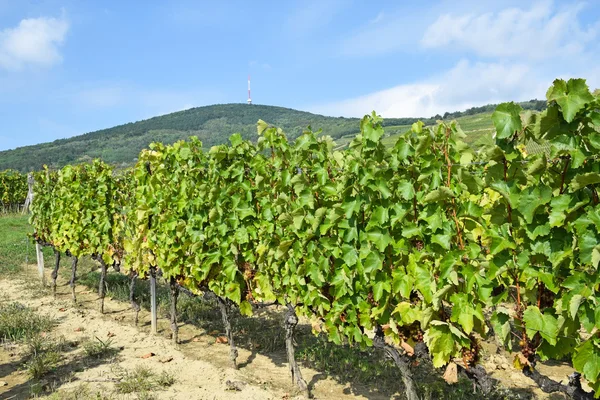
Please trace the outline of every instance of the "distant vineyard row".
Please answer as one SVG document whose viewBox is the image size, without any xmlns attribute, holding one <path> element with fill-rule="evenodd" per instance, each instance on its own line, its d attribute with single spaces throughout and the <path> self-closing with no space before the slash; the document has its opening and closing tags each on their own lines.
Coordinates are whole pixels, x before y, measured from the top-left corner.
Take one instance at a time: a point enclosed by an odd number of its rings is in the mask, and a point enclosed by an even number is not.
<svg viewBox="0 0 600 400">
<path fill-rule="evenodd" d="M 16 211 L 23 205 L 26 199 L 28 191 L 27 176 L 16 171 L 8 170 L 4 171 L 0 171 L 0 207 L 3 212 Z"/>
<path fill-rule="evenodd" d="M 597 189 L 600 182 L 600 98 L 590 93 L 584 79 L 556 80 L 547 93 L 547 109 L 540 113 L 525 112 L 516 103 L 499 104 L 492 116 L 496 130 L 495 143 L 476 153 L 463 142 L 464 134 L 455 123 L 426 127 L 419 121 L 389 149 L 382 144 L 382 120 L 374 114 L 361 119 L 360 133 L 344 151 L 334 151 L 332 139 L 307 130 L 291 144 L 282 131 L 259 120 L 256 144 L 233 134 L 228 145 L 215 146 L 206 152 L 197 138 L 168 145 L 154 143 L 141 153 L 134 169 L 117 176 L 103 161 L 37 173 L 31 220 L 37 240 L 75 258 L 90 254 L 102 264 L 103 278 L 109 265 L 121 265 L 143 277 L 161 271 L 171 284 L 175 301 L 178 286 L 195 292 L 212 291 L 218 298 L 226 319 L 228 305 L 235 304 L 243 314 L 250 314 L 257 304 L 275 302 L 288 306 L 287 328 L 293 330 L 297 313 L 307 317 L 335 343 L 348 342 L 383 348 L 400 369 L 408 399 L 419 399 L 410 371 L 413 357 L 430 357 L 437 369 L 461 359 L 459 365 L 482 389 L 489 389 L 484 368 L 479 363 L 481 338 L 493 335 L 506 345 L 520 348 L 514 364 L 546 391 L 561 391 L 575 398 L 593 398 L 581 388 L 577 374 L 568 386 L 548 380 L 535 367 L 538 360 L 569 358 L 584 379 L 600 396 L 600 208 Z M 523 145 L 530 141 L 549 143 L 550 154 L 527 155 Z M 307 387 L 293 359 L 293 344 L 289 339 L 288 355 L 296 383 L 307 393 Z M 177 323 L 172 324 L 177 339 Z M 237 355 L 232 345 L 232 361 Z"/>
</svg>

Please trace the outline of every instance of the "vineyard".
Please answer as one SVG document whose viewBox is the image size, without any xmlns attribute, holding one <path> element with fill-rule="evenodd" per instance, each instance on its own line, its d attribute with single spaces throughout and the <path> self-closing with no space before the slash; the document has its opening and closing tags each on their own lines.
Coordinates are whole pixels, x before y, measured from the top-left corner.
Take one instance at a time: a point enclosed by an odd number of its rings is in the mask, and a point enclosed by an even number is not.
<svg viewBox="0 0 600 400">
<path fill-rule="evenodd" d="M 28 191 L 27 176 L 15 171 L 8 170 L 4 171 L 0 171 L 0 212 L 4 213 L 20 211 L 21 206 L 25 203 Z"/>
<path fill-rule="evenodd" d="M 390 147 L 384 146 L 382 119 L 374 113 L 360 121 L 360 132 L 344 150 L 335 150 L 333 139 L 309 128 L 291 143 L 282 130 L 259 121 L 256 144 L 233 134 L 229 144 L 205 149 L 197 138 L 166 145 L 157 142 L 141 152 L 135 168 L 117 173 L 102 161 L 36 172 L 31 211 L 36 243 L 52 247 L 57 260 L 52 275 L 55 288 L 61 255 L 72 257 L 71 288 L 76 283 L 78 259 L 88 255 L 100 264 L 100 311 L 104 303 L 106 275 L 109 267 L 129 275 L 132 289 L 137 279 L 164 277 L 171 287 L 173 343 L 178 343 L 177 302 L 179 293 L 214 293 L 226 328 L 232 365 L 237 368 L 237 352 L 230 322 L 232 308 L 250 316 L 256 308 L 274 304 L 284 305 L 287 354 L 292 380 L 308 398 L 309 390 L 294 355 L 294 331 L 300 316 L 312 322 L 314 333 L 325 332 L 331 342 L 379 347 L 398 367 L 407 399 L 421 399 L 411 371 L 417 359 L 430 359 L 435 368 L 459 368 L 483 394 L 494 388 L 481 363 L 481 340 L 493 336 L 516 354 L 513 365 L 546 392 L 561 392 L 575 399 L 600 398 L 600 207 L 597 189 L 600 182 L 600 95 L 591 93 L 583 79 L 556 80 L 547 93 L 548 107 L 542 112 L 523 111 L 517 103 L 501 103 L 492 115 L 496 142 L 476 151 L 464 142 L 465 135 L 457 124 L 442 122 L 430 127 L 418 121 Z M 23 202 L 27 194 L 27 178 L 7 171 L 0 175 L 0 192 L 4 209 Z M 540 361 L 570 359 L 575 370 L 567 385 L 551 380 L 535 368 Z M 534 141 L 550 151 L 528 155 L 525 144 Z M 133 309 L 140 311 L 132 294 Z"/>
</svg>

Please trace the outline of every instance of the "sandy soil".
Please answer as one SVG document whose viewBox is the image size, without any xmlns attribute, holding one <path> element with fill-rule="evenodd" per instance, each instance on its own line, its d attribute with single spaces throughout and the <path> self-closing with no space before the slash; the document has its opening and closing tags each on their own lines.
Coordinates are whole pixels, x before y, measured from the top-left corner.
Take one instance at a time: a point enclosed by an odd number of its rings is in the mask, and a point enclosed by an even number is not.
<svg viewBox="0 0 600 400">
<path fill-rule="evenodd" d="M 68 284 L 60 275 L 56 299 L 46 290 L 39 291 L 34 266 L 25 266 L 26 281 L 0 279 L 0 301 L 18 301 L 56 319 L 59 323 L 50 334 L 54 337 L 62 337 L 73 343 L 72 350 L 65 353 L 61 366 L 42 383 L 60 393 L 87 390 L 92 393 L 98 391 L 119 399 L 135 399 L 137 395 L 119 395 L 115 393 L 115 380 L 121 371 L 132 371 L 137 366 L 144 366 L 157 373 L 168 371 L 177 378 L 175 384 L 166 389 L 151 392 L 155 399 L 302 399 L 291 381 L 284 356 L 272 355 L 268 357 L 238 348 L 240 370 L 230 368 L 229 345 L 215 343 L 215 338 L 199 328 L 184 324 L 180 325 L 180 346 L 174 347 L 169 339 L 170 331 L 168 320 L 159 319 L 159 335 L 149 334 L 149 313 L 141 311 L 139 326 L 133 326 L 133 314 L 128 304 L 107 298 L 105 302 L 105 315 L 98 312 L 97 294 L 82 285 L 76 288 L 78 303 L 73 305 Z M 0 380 L 8 384 L 0 387 L 0 399 L 27 399 L 31 392 L 31 383 L 19 365 L 21 357 L 17 348 L 6 346 L 0 348 Z M 523 389 L 541 399 L 548 398 L 527 378 L 513 368 L 511 355 L 500 351 L 492 343 L 485 346 L 486 359 L 484 365 L 489 373 L 506 387 Z M 357 391 L 356 386 L 342 385 L 314 370 L 303 368 L 302 373 L 316 399 L 389 399 L 372 388 Z M 121 350 L 112 360 L 92 360 L 86 358 L 82 343 L 94 337 L 112 340 L 112 346 Z M 554 379 L 565 382 L 572 369 L 567 364 L 539 365 L 540 371 Z M 230 390 L 231 382 L 240 387 L 240 391 Z M 149 353 L 155 354 L 148 358 L 141 358 Z M 552 399 L 564 398 L 555 394 Z"/>
<path fill-rule="evenodd" d="M 56 300 L 47 289 L 42 293 L 37 289 L 35 266 L 26 266 L 27 281 L 0 279 L 0 301 L 18 301 L 56 319 L 58 323 L 50 334 L 54 337 L 63 337 L 68 341 L 74 343 L 73 350 L 66 353 L 61 367 L 45 381 L 47 387 L 53 388 L 59 392 L 83 390 L 82 385 L 92 393 L 100 391 L 116 398 L 137 398 L 136 395 L 116 395 L 114 381 L 119 371 L 131 371 L 137 366 L 145 366 L 157 373 L 168 371 L 176 377 L 176 383 L 167 389 L 151 392 L 155 399 L 303 399 L 292 384 L 284 355 L 267 357 L 239 348 L 238 363 L 240 367 L 237 371 L 230 367 L 229 345 L 215 343 L 215 337 L 196 327 L 180 323 L 180 345 L 176 348 L 168 338 L 170 334 L 169 321 L 159 318 L 158 335 L 150 335 L 150 315 L 142 309 L 138 326 L 133 326 L 133 314 L 128 304 L 107 298 L 105 302 L 105 314 L 99 314 L 96 293 L 83 286 L 76 287 L 77 304 L 73 304 L 67 282 L 59 276 Z M 31 384 L 24 371 L 19 369 L 21 356 L 16 348 L 0 347 L 0 380 L 9 384 L 0 388 L 0 399 L 25 399 L 31 392 Z M 316 399 L 389 399 L 370 390 L 367 397 L 352 391 L 351 387 L 342 385 L 314 370 L 303 368 L 302 373 Z M 86 359 L 82 343 L 94 337 L 112 340 L 112 346 L 121 350 L 114 359 L 94 361 Z M 231 390 L 227 381 L 233 382 L 243 390 Z M 154 353 L 153 357 L 141 358 L 149 353 Z"/>
</svg>

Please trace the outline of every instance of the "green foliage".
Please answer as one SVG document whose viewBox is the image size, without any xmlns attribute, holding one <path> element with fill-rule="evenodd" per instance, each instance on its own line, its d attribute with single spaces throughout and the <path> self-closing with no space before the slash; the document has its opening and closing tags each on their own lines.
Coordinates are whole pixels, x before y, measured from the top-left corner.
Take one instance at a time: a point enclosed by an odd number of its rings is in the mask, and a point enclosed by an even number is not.
<svg viewBox="0 0 600 400">
<path fill-rule="evenodd" d="M 598 290 L 598 250 L 600 221 L 597 216 L 600 208 L 597 190 L 600 165 L 594 145 L 599 127 L 595 118 L 600 101 L 590 93 L 584 80 L 575 79 L 567 81 L 556 80 L 548 92 L 548 109 L 541 113 L 539 120 L 524 121 L 520 127 L 513 112 L 506 125 L 498 127 L 499 131 L 510 125 L 509 134 L 498 135 L 495 150 L 496 156 L 488 165 L 485 178 L 487 184 L 486 217 L 490 219 L 482 235 L 483 244 L 488 244 L 493 255 L 486 275 L 494 286 L 511 287 L 516 289 L 515 312 L 511 318 L 505 311 L 497 311 L 494 318 L 495 324 L 506 340 L 511 340 L 507 331 L 510 318 L 519 330 L 517 339 L 524 355 L 532 360 L 536 353 L 543 359 L 572 355 L 574 367 L 595 386 L 599 384 L 597 371 L 591 367 L 600 351 L 595 344 L 597 340 L 595 330 L 599 323 L 592 311 L 597 309 L 600 294 Z M 547 140 L 550 145 L 550 160 L 543 154 L 529 156 L 519 150 L 518 144 L 528 139 L 536 141 Z"/>
<path fill-rule="evenodd" d="M 27 234 L 33 231 L 28 222 L 28 216 L 19 214 L 12 214 L 11 216 L 0 216 L 0 235 L 2 239 L 0 241 L 0 272 L 3 276 L 20 270 L 27 256 L 31 260 L 35 255 L 35 247 L 28 243 Z"/>
<path fill-rule="evenodd" d="M 306 126 L 311 125 L 317 129 L 321 129 L 341 144 L 356 134 L 359 121 L 357 118 L 328 117 L 281 107 L 239 104 L 225 104 L 194 108 L 69 138 L 0 152 L 0 170 L 11 168 L 23 172 L 41 169 L 43 165 L 48 165 L 52 168 L 57 169 L 69 164 L 86 162 L 92 159 L 99 158 L 108 163 L 123 166 L 133 165 L 139 153 L 154 141 L 169 144 L 194 136 L 198 137 L 207 147 L 227 143 L 230 132 L 239 132 L 244 140 L 255 140 L 256 122 L 260 118 L 283 128 L 292 139 L 301 135 Z M 387 118 L 384 126 L 391 128 L 386 130 L 388 134 L 399 131 L 404 132 L 414 123 L 421 119 L 426 125 L 431 125 L 442 119 L 441 114 L 428 118 Z M 495 103 L 483 106 L 471 108 L 462 112 L 448 112 L 444 114 L 443 120 L 451 120 L 494 111 Z M 531 100 L 519 104 L 526 110 L 544 110 L 546 101 Z M 488 118 L 484 118 L 484 128 L 491 128 Z M 465 126 L 471 123 L 465 120 Z"/>
<path fill-rule="evenodd" d="M 50 372 L 56 369 L 62 359 L 61 354 L 64 350 L 65 343 L 64 339 L 56 340 L 46 336 L 38 335 L 33 335 L 26 340 L 27 350 L 26 361 L 24 365 L 30 378 L 38 379 Z"/>
<path fill-rule="evenodd" d="M 62 253 L 67 253 L 75 257 L 87 255 L 101 258 L 104 263 L 108 265 L 121 262 L 123 251 L 122 235 L 124 230 L 124 206 L 127 194 L 125 181 L 114 176 L 111 168 L 97 159 L 91 164 L 83 164 L 75 166 L 66 166 L 58 172 L 51 172 L 46 168 L 35 176 L 34 201 L 31 208 L 32 215 L 30 220 L 35 229 L 34 238 L 40 242 L 49 244 Z"/>
<path fill-rule="evenodd" d="M 520 115 L 522 108 L 516 104 L 512 103 L 505 103 L 498 106 L 492 115 L 492 120 L 496 128 L 497 137 L 500 139 L 511 137 L 516 132 L 522 130 L 521 117 Z"/>
<path fill-rule="evenodd" d="M 24 340 L 37 335 L 42 332 L 50 330 L 54 326 L 54 322 L 50 317 L 41 315 L 35 312 L 31 309 L 19 303 L 7 303 L 5 304 L 0 304 L 0 341 L 15 341 Z"/>
<path fill-rule="evenodd" d="M 99 158 L 108 163 L 122 165 L 134 165 L 139 153 L 153 142 L 160 142 L 168 144 L 194 136 L 200 138 L 205 145 L 209 147 L 226 143 L 231 132 L 239 132 L 244 140 L 255 140 L 256 121 L 261 118 L 285 129 L 292 138 L 299 136 L 307 125 L 311 125 L 322 129 L 335 138 L 356 134 L 359 118 L 328 117 L 281 107 L 261 105 L 231 104 L 222 104 L 195 108 L 101 130 L 70 138 L 0 152 L 0 170 L 11 168 L 24 172 L 41 169 L 44 164 L 57 169 L 69 164 L 76 164 Z M 417 122 L 417 118 L 388 119 L 388 125 L 403 125 Z M 427 119 L 427 123 L 434 123 L 435 119 Z"/>
<path fill-rule="evenodd" d="M 148 395 L 152 391 L 163 388 L 167 388 L 175 383 L 174 375 L 164 371 L 158 375 L 153 371 L 147 367 L 143 366 L 137 366 L 131 371 L 119 371 L 119 381 L 115 386 L 118 393 L 126 394 L 131 393 L 138 393 Z"/>
<path fill-rule="evenodd" d="M 27 196 L 28 191 L 27 176 L 16 171 L 10 170 L 6 170 L 4 171 L 0 171 L 0 211 L 17 211 L 19 206 L 23 204 Z"/>
<path fill-rule="evenodd" d="M 502 340 L 509 343 L 516 337 L 524 357 L 559 358 L 569 355 L 594 388 L 598 386 L 598 369 L 587 361 L 598 358 L 599 247 L 600 211 L 597 186 L 600 182 L 598 97 L 590 94 L 582 80 L 557 81 L 548 92 L 548 108 L 539 115 L 521 112 L 520 105 L 500 104 L 492 117 L 498 134 L 477 153 L 463 141 L 465 135 L 455 122 L 429 126 L 416 122 L 390 149 L 383 144 L 383 122 L 375 113 L 360 120 L 360 132 L 344 151 L 336 151 L 332 139 L 308 128 L 291 143 L 282 130 L 259 120 L 256 144 L 237 134 L 206 152 L 197 137 L 169 145 L 155 143 L 142 152 L 132 174 L 134 183 L 123 183 L 123 196 L 110 196 L 113 179 L 100 162 L 87 167 L 66 167 L 59 173 L 52 197 L 60 198 L 54 206 L 59 216 L 76 207 L 82 215 L 98 215 L 76 227 L 73 217 L 47 228 L 53 244 L 75 251 L 104 251 L 123 237 L 128 266 L 144 276 L 151 265 L 194 291 L 208 290 L 237 304 L 243 313 L 250 314 L 252 301 L 274 301 L 293 304 L 299 313 L 320 325 L 332 343 L 350 342 L 364 347 L 373 344 L 367 332 L 381 326 L 392 343 L 425 341 L 437 368 L 458 357 L 475 364 L 478 346 L 475 334 L 486 337 L 488 317 Z M 482 310 L 508 300 L 508 293 L 514 293 L 513 312 L 499 306 L 490 318 Z M 121 210 L 118 236 L 105 233 L 114 225 L 107 210 Z M 526 143 L 549 143 L 549 153 L 527 154 Z M 75 192 L 78 200 L 88 193 L 97 198 L 67 207 L 61 203 Z M 45 213 L 39 210 L 32 217 L 37 231 L 46 232 Z M 109 206 L 95 202 L 103 198 Z"/>
</svg>

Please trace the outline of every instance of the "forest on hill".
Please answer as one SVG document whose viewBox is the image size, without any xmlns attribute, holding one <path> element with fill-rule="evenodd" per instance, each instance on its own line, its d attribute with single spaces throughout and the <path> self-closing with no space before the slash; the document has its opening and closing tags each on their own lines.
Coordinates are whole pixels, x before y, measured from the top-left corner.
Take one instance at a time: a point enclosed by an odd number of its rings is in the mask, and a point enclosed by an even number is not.
<svg viewBox="0 0 600 400">
<path fill-rule="evenodd" d="M 359 125 L 359 118 L 329 117 L 277 106 L 236 104 L 221 104 L 194 108 L 122 125 L 52 142 L 22 147 L 11 150 L 0 151 L 0 170 L 13 169 L 23 172 L 40 169 L 44 164 L 56 168 L 71 164 L 99 158 L 109 163 L 124 166 L 133 164 L 140 151 L 152 142 L 157 141 L 167 144 L 196 135 L 206 148 L 219 144 L 226 143 L 231 134 L 240 133 L 243 139 L 256 139 L 256 123 L 260 119 L 282 128 L 291 139 L 297 138 L 309 125 L 315 130 L 321 129 L 335 140 L 358 133 Z M 409 125 L 419 120 L 429 125 L 440 119 L 454 119 L 492 111 L 496 105 L 487 105 L 458 112 L 447 112 L 443 115 L 436 115 L 429 118 L 388 118 L 384 120 L 384 126 L 396 126 Z M 524 109 L 542 110 L 545 106 L 545 102 L 536 100 L 520 103 Z"/>
</svg>

